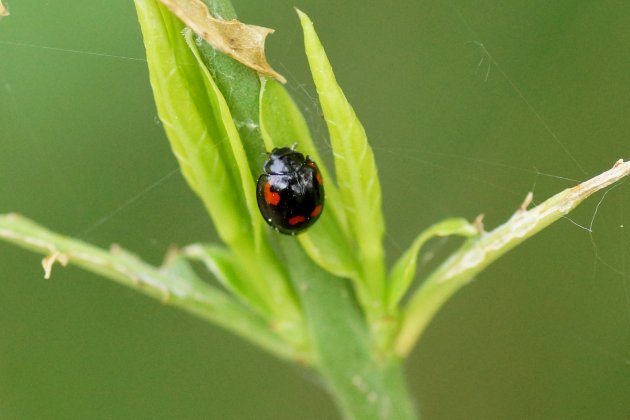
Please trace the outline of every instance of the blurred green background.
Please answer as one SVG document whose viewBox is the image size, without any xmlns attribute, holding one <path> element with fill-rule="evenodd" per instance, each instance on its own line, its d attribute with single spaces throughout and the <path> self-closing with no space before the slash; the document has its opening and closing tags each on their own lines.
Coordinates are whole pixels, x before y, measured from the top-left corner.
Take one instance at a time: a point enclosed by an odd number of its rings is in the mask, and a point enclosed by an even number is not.
<svg viewBox="0 0 630 420">
<path fill-rule="evenodd" d="M 379 165 L 388 230 L 386 245 L 390 259 L 397 257 L 419 231 L 443 217 L 486 215 L 486 226 L 493 227 L 508 218 L 532 188 L 537 201 L 611 167 L 618 158 L 630 158 L 630 5 L 617 1 L 400 1 L 395 3 L 321 0 L 233 1 L 243 21 L 276 28 L 267 45 L 272 65 L 289 79 L 288 88 L 304 110 L 323 154 L 331 155 L 306 63 L 294 4 L 311 15 L 341 84 L 367 129 Z M 182 180 L 155 114 L 140 35 L 132 2 L 5 1 L 13 15 L 0 21 L 0 214 L 16 210 L 58 231 L 104 246 L 116 242 L 158 264 L 169 245 L 217 239 L 201 206 Z M 409 383 L 425 419 L 630 418 L 630 263 L 630 186 L 624 183 L 607 195 L 592 218 L 601 195 L 505 257 L 456 295 L 438 315 L 408 362 Z M 52 418 L 203 418 L 310 419 L 337 418 L 332 404 L 310 375 L 276 360 L 223 331 L 103 279 L 73 268 L 56 269 L 50 281 L 44 281 L 39 257 L 0 242 L 0 419 Z M 432 245 L 436 260 L 456 244 L 438 242 Z"/>
</svg>

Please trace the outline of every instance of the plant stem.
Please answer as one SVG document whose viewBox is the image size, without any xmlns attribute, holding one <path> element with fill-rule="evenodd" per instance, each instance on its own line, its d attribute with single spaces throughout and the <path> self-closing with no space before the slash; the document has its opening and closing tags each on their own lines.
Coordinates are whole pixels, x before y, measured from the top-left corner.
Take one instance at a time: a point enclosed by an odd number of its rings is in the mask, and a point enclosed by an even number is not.
<svg viewBox="0 0 630 420">
<path fill-rule="evenodd" d="M 390 419 L 403 420 L 416 418 L 415 410 L 405 383 L 401 359 L 390 357 L 379 359 L 365 319 L 352 290 L 347 280 L 333 275 L 317 267 L 309 258 L 293 237 L 281 237 L 279 240 L 286 259 L 292 262 L 289 266 L 292 279 L 301 301 L 316 354 L 315 366 L 323 377 L 327 386 L 327 390 L 333 397 L 345 418 L 360 419 Z"/>
<path fill-rule="evenodd" d="M 157 268 L 147 264 L 135 256 L 113 245 L 110 252 L 86 243 L 54 233 L 30 220 L 16 214 L 0 215 L 0 238 L 27 249 L 46 255 L 42 263 L 47 279 L 55 262 L 62 265 L 73 264 L 155 298 L 161 299 L 163 303 L 177 307 L 207 321 L 218 324 L 247 339 L 283 359 L 308 361 L 309 357 L 303 354 L 298 354 L 275 334 L 265 320 L 247 309 L 225 293 L 205 283 L 196 277 L 184 275 L 167 267 Z"/>
</svg>

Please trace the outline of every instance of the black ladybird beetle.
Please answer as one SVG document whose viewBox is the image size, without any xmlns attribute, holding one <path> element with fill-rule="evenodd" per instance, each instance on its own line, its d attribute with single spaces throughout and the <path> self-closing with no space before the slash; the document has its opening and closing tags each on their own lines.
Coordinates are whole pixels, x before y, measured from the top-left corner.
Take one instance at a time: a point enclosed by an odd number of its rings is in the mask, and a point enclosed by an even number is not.
<svg viewBox="0 0 630 420">
<path fill-rule="evenodd" d="M 291 148 L 284 147 L 273 149 L 268 159 L 263 166 L 263 174 L 258 178 L 257 187 L 257 200 L 259 209 L 266 222 L 281 233 L 294 235 L 310 227 L 321 215 L 324 203 L 324 188 L 321 174 L 316 164 L 309 158 Z"/>
</svg>

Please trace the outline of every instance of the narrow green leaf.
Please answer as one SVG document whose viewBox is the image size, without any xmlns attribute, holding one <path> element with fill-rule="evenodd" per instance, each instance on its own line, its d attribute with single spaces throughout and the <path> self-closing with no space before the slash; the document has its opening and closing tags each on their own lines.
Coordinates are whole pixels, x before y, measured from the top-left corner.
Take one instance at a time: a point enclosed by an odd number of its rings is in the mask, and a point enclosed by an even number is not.
<svg viewBox="0 0 630 420">
<path fill-rule="evenodd" d="M 217 121 L 221 121 L 223 126 L 223 137 L 228 139 L 239 172 L 242 190 L 252 223 L 253 230 L 255 238 L 259 243 L 262 229 L 262 219 L 260 218 L 256 202 L 256 189 L 244 148 L 233 120 L 228 106 L 222 94 L 202 60 L 196 46 L 193 41 L 193 32 L 187 29 L 184 32 L 185 39 L 197 62 L 207 91 L 211 107 Z"/>
<path fill-rule="evenodd" d="M 224 54 L 217 51 L 202 39 L 195 38 L 203 60 L 227 102 L 247 155 L 253 177 L 257 176 L 266 158 L 258 121 L 258 108 L 260 85 L 259 77 L 256 72 Z M 226 20 L 239 19 L 229 0 L 203 0 L 214 16 Z"/>
<path fill-rule="evenodd" d="M 228 140 L 225 136 L 222 119 L 213 110 L 211 100 L 208 96 L 202 71 L 182 35 L 183 24 L 156 0 L 136 0 L 135 4 L 143 34 L 152 87 L 158 112 L 174 153 L 190 186 L 203 201 L 222 239 L 230 245 L 237 245 L 250 240 L 252 222 L 238 176 L 239 172 Z"/>
<path fill-rule="evenodd" d="M 330 136 L 334 157 L 337 180 L 347 220 L 359 250 L 364 279 L 373 298 L 382 300 L 385 274 L 382 240 L 384 233 L 384 222 L 381 207 L 381 190 L 373 153 L 367 141 L 365 131 L 336 81 L 330 64 L 318 37 L 308 16 L 298 10 L 299 16 L 304 34 L 305 49 Z M 373 302 L 379 306 L 383 303 Z"/>
<path fill-rule="evenodd" d="M 395 343 L 395 352 L 403 357 L 409 353 L 433 317 L 455 292 L 468 283 L 480 272 L 503 255 L 554 222 L 564 217 L 584 200 L 596 192 L 630 175 L 630 163 L 619 160 L 613 168 L 572 188 L 567 189 L 553 196 L 530 210 L 521 208 L 504 224 L 467 242 L 436 269 L 413 294 L 404 311 L 400 328 Z"/>
<path fill-rule="evenodd" d="M 339 193 L 313 142 L 307 125 L 301 113 L 284 87 L 279 83 L 273 80 L 267 80 L 262 83 L 260 99 L 260 120 L 261 132 L 268 150 L 278 147 L 287 147 L 296 143 L 299 151 L 308 155 L 316 161 L 324 179 L 326 196 L 325 209 L 319 221 L 305 233 L 298 236 L 300 242 L 310 257 L 323 268 L 339 276 L 353 278 L 357 278 L 357 266 L 351 243 L 347 234 L 347 227 Z"/>
<path fill-rule="evenodd" d="M 243 280 L 248 274 L 242 269 L 232 253 L 222 247 L 196 244 L 185 247 L 182 251 L 182 255 L 188 258 L 202 262 L 206 267 L 222 285 L 236 296 L 244 303 L 257 311 L 266 315 L 270 315 L 270 310 L 263 301 L 249 282 Z"/>
<path fill-rule="evenodd" d="M 423 245 L 429 240 L 436 237 L 453 236 L 473 237 L 479 233 L 477 228 L 466 220 L 462 218 L 455 218 L 445 220 L 433 225 L 421 233 L 415 240 L 410 247 L 399 259 L 394 265 L 391 271 L 389 281 L 388 297 L 387 301 L 389 311 L 394 310 L 397 305 L 404 295 L 411 284 L 416 272 L 418 256 Z"/>
</svg>

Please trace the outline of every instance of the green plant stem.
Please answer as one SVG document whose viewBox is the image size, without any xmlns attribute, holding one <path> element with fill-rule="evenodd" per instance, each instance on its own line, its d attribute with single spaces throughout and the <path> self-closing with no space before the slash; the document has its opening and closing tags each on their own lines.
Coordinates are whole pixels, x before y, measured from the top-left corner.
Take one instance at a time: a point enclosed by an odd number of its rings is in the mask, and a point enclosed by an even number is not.
<svg viewBox="0 0 630 420">
<path fill-rule="evenodd" d="M 508 221 L 491 232 L 482 234 L 466 243 L 431 274 L 418 290 L 414 293 L 405 309 L 399 334 L 395 343 L 395 352 L 401 356 L 407 356 L 435 314 L 455 292 L 468 283 L 480 272 L 507 252 L 548 226 L 566 215 L 592 194 L 630 175 L 630 162 L 624 162 L 620 160 L 609 170 L 572 188 L 567 189 L 553 196 L 541 204 L 529 210 L 521 208 Z M 523 207 L 527 207 L 527 198 Z"/>
<path fill-rule="evenodd" d="M 402 360 L 396 357 L 378 358 L 370 334 L 366 321 L 354 295 L 353 291 L 346 279 L 340 278 L 320 269 L 311 261 L 294 237 L 280 237 L 279 241 L 287 259 L 293 262 L 289 266 L 295 288 L 298 292 L 306 317 L 307 323 L 315 351 L 315 365 L 325 381 L 327 389 L 334 399 L 345 418 L 358 419 L 388 419 L 403 420 L 416 418 L 415 409 L 405 382 Z"/>
<path fill-rule="evenodd" d="M 188 276 L 184 277 L 181 273 L 166 267 L 160 269 L 147 264 L 131 254 L 115 246 L 109 252 L 89 244 L 54 233 L 28 219 L 16 214 L 0 215 L 0 238 L 19 246 L 47 256 L 43 261 L 50 264 L 49 270 L 54 263 L 75 265 L 158 299 L 164 303 L 184 310 L 202 319 L 219 325 L 251 341 L 282 359 L 309 361 L 309 356 L 305 354 L 298 354 L 275 334 L 265 320 L 248 310 L 225 293 L 203 282 L 196 277 Z"/>
</svg>

